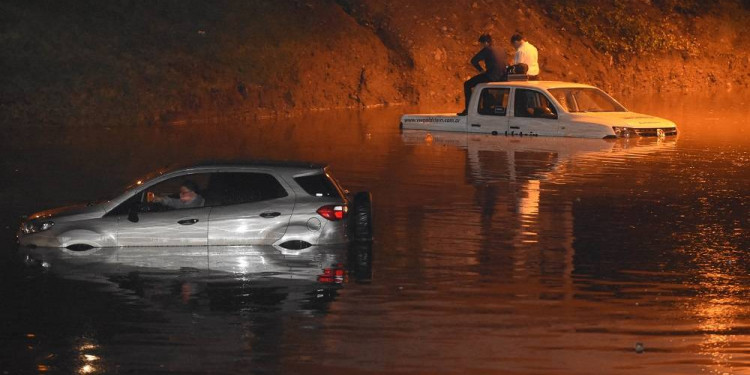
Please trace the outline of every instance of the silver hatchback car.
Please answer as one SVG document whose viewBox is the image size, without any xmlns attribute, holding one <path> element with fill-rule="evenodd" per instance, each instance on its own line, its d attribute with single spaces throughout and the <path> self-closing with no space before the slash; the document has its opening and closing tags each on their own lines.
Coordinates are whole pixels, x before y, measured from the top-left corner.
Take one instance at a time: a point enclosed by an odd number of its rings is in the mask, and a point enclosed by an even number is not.
<svg viewBox="0 0 750 375">
<path fill-rule="evenodd" d="M 157 172 L 136 182 L 115 198 L 107 201 L 66 207 L 35 213 L 23 221 L 18 233 L 19 245 L 35 247 L 59 247 L 76 250 L 105 247 L 273 245 L 291 249 L 300 249 L 311 246 L 337 244 L 355 240 L 368 241 L 372 239 L 371 198 L 368 192 L 359 193 L 351 197 L 331 175 L 326 166 L 306 163 L 234 162 L 228 163 L 213 163 Z"/>
</svg>

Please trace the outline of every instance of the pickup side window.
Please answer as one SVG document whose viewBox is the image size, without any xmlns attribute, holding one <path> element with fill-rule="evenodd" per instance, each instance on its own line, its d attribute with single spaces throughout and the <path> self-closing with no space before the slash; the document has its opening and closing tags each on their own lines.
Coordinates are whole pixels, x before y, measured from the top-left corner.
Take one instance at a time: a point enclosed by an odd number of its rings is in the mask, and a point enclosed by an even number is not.
<svg viewBox="0 0 750 375">
<path fill-rule="evenodd" d="M 514 112 L 514 117 L 540 118 L 555 119 L 558 117 L 555 109 L 550 100 L 542 93 L 534 90 L 522 89 L 516 89 L 515 93 Z"/>
<path fill-rule="evenodd" d="M 482 90 L 478 106 L 478 114 L 492 116 L 506 116 L 508 105 L 510 90 L 509 88 L 486 88 Z"/>
</svg>

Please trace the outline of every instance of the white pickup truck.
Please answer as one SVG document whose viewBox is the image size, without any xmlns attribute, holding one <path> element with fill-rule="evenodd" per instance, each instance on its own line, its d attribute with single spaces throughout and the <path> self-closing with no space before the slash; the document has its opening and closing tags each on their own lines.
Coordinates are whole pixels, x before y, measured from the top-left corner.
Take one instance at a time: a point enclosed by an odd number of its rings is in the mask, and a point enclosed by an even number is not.
<svg viewBox="0 0 750 375">
<path fill-rule="evenodd" d="M 402 129 L 480 133 L 514 136 L 545 136 L 595 138 L 608 138 L 650 136 L 662 137 L 676 135 L 678 130 L 674 122 L 657 117 L 631 112 L 603 91 L 593 86 L 574 83 L 547 81 L 517 81 L 480 84 L 475 88 L 469 106 L 468 116 L 460 116 L 453 114 L 415 114 L 402 116 L 400 125 Z"/>
</svg>

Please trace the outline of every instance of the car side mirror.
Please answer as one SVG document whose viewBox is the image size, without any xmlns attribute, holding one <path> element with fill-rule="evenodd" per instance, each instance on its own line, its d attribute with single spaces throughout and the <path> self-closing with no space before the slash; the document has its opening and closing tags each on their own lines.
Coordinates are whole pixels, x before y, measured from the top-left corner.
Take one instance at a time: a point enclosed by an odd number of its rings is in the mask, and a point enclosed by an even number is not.
<svg viewBox="0 0 750 375">
<path fill-rule="evenodd" d="M 128 217 L 127 217 L 130 222 L 136 223 L 140 220 L 139 219 L 140 204 L 133 204 L 128 212 Z"/>
</svg>

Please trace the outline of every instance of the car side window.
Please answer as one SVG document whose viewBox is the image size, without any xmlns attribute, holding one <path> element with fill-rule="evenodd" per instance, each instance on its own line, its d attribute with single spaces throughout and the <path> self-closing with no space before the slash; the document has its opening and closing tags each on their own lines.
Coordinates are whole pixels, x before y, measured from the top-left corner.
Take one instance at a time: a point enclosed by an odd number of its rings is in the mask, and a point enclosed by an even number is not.
<svg viewBox="0 0 750 375">
<path fill-rule="evenodd" d="M 296 177 L 293 179 L 301 186 L 309 195 L 317 197 L 335 197 L 340 198 L 341 196 L 337 187 L 331 177 L 324 173 L 321 173 L 312 175 Z"/>
<path fill-rule="evenodd" d="M 484 88 L 481 93 L 478 108 L 479 115 L 498 116 L 506 116 L 508 105 L 510 90 L 509 88 Z"/>
<path fill-rule="evenodd" d="M 108 215 L 126 215 L 134 209 L 136 209 L 140 212 L 159 212 L 180 209 L 200 208 L 205 206 L 205 200 L 204 196 L 211 174 L 204 173 L 200 174 L 189 174 L 171 178 L 148 187 L 134 195 L 109 212 Z M 182 186 L 186 184 L 193 185 L 192 189 L 196 189 L 195 194 L 184 194 Z"/>
<path fill-rule="evenodd" d="M 205 206 L 205 193 L 212 175 L 208 173 L 199 173 L 197 174 L 189 174 L 171 178 L 156 184 L 147 188 L 141 198 L 141 202 L 143 205 L 143 211 L 163 211 L 175 209 L 180 209 L 199 208 Z"/>
<path fill-rule="evenodd" d="M 557 114 L 555 108 L 547 97 L 542 93 L 534 90 L 522 89 L 516 89 L 515 93 L 514 112 L 514 117 L 541 118 L 545 118 L 550 119 L 557 118 Z"/>
<path fill-rule="evenodd" d="M 281 198 L 288 196 L 288 192 L 273 175 L 262 173 L 225 172 L 223 173 L 217 173 L 212 176 L 210 185 L 207 191 L 206 200 L 206 204 L 210 206 L 217 206 L 232 205 L 270 200 Z"/>
</svg>

